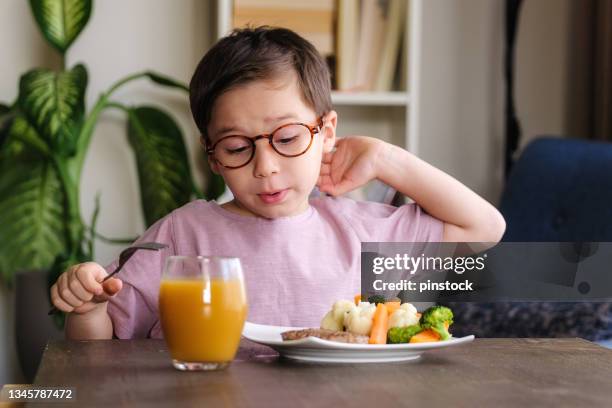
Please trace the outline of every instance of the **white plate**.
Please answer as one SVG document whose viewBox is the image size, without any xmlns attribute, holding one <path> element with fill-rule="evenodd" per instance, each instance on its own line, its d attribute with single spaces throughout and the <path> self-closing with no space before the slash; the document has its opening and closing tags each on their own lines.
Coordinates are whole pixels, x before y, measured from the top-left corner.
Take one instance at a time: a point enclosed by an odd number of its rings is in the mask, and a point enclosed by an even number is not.
<svg viewBox="0 0 612 408">
<path fill-rule="evenodd" d="M 453 346 L 471 342 L 475 339 L 473 335 L 436 342 L 377 345 L 344 343 L 325 340 L 315 337 L 310 337 L 297 340 L 283 341 L 281 335 L 283 331 L 304 329 L 299 327 L 288 327 L 264 325 L 246 322 L 242 334 L 248 340 L 271 347 L 287 358 L 306 361 L 319 362 L 343 363 L 382 362 L 394 362 L 418 359 L 424 351 Z"/>
</svg>

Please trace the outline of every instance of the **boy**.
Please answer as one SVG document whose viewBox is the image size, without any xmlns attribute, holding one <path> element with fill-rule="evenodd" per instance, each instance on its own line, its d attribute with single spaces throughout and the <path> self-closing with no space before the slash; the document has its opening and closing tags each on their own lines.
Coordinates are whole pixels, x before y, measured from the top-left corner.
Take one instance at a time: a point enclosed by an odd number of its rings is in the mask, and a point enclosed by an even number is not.
<svg viewBox="0 0 612 408">
<path fill-rule="evenodd" d="M 107 271 L 93 262 L 75 265 L 62 274 L 50 290 L 55 307 L 69 313 L 66 325 L 66 337 L 76 339 L 162 337 L 157 308 L 157 297 L 164 259 L 171 254 L 237 256 L 242 259 L 249 306 L 249 322 L 288 326 L 316 326 L 335 299 L 351 298 L 360 291 L 360 241 L 403 241 L 498 242 L 506 228 L 503 218 L 494 207 L 454 179 L 400 148 L 371 137 L 357 136 L 336 140 L 337 115 L 331 106 L 329 73 L 323 60 L 311 44 L 289 30 L 261 27 L 236 31 L 216 44 L 199 63 L 190 85 L 191 108 L 213 171 L 223 177 L 235 199 L 224 205 L 198 199 L 174 211 L 151 226 L 138 241 L 166 242 L 170 247 L 159 252 L 141 251 L 136 253 L 118 276 L 100 284 Z M 379 203 L 357 202 L 337 196 L 363 185 L 376 177 L 417 202 L 397 208 Z M 315 185 L 332 196 L 308 200 Z"/>
</svg>

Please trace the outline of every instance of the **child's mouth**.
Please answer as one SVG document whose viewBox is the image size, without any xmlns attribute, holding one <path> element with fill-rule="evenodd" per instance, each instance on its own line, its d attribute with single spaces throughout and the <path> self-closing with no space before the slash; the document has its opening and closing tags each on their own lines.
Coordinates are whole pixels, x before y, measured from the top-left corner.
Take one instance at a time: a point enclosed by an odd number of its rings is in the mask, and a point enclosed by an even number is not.
<svg viewBox="0 0 612 408">
<path fill-rule="evenodd" d="M 266 204 L 275 204 L 281 202 L 285 197 L 288 191 L 288 189 L 284 189 L 273 193 L 264 193 L 258 194 L 258 195 L 262 201 Z"/>
</svg>

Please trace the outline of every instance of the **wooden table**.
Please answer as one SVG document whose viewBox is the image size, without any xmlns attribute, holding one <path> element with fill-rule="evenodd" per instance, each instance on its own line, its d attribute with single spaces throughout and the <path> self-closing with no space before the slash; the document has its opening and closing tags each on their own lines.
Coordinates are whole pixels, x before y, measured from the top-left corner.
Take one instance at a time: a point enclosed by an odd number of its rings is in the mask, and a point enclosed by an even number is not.
<svg viewBox="0 0 612 408">
<path fill-rule="evenodd" d="M 273 350 L 243 340 L 237 359 L 227 370 L 216 372 L 179 372 L 172 367 L 166 345 L 160 340 L 55 341 L 48 344 L 34 384 L 41 386 L 75 386 L 78 401 L 64 406 L 108 407 L 197 406 L 260 406 L 265 407 L 288 406 L 292 408 L 318 406 L 349 407 L 444 406 L 448 407 L 501 406 L 569 406 L 612 407 L 612 351 L 581 339 L 477 339 L 472 344 L 426 352 L 421 359 L 407 363 L 330 365 L 294 362 L 278 357 Z"/>
</svg>

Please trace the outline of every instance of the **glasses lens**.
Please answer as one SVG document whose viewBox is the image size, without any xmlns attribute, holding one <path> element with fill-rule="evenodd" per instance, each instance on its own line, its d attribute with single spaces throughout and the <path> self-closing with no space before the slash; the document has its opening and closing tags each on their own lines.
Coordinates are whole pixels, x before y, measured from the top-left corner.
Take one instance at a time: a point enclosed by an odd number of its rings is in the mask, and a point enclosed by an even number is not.
<svg viewBox="0 0 612 408">
<path fill-rule="evenodd" d="M 289 156 L 301 154 L 307 150 L 311 141 L 311 134 L 309 129 L 303 125 L 288 125 L 277 130 L 273 135 L 273 143 L 276 150 L 282 154 Z"/>
<path fill-rule="evenodd" d="M 232 167 L 240 166 L 248 162 L 252 154 L 253 146 L 251 142 L 248 138 L 241 136 L 231 136 L 222 140 L 216 145 L 214 153 L 215 157 L 222 165 Z"/>
</svg>

